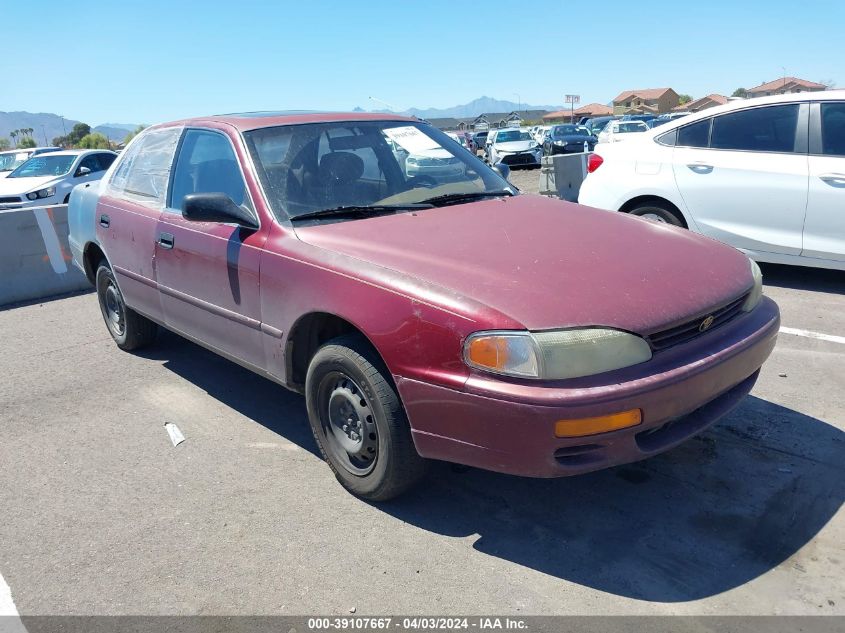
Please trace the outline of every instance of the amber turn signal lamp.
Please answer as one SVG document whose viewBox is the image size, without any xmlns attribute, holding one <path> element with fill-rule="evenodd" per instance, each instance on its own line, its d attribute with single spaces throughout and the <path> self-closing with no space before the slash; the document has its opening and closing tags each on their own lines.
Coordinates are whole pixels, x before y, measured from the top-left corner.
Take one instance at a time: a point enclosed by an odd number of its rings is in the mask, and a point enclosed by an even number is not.
<svg viewBox="0 0 845 633">
<path fill-rule="evenodd" d="M 506 340 L 500 337 L 490 336 L 475 339 L 471 341 L 468 347 L 467 354 L 468 359 L 479 366 L 488 368 L 494 370 L 500 370 L 504 368 L 508 359 L 508 349 Z"/>
<path fill-rule="evenodd" d="M 560 438 L 585 436 L 608 432 L 638 425 L 642 422 L 642 412 L 639 408 L 610 415 L 568 420 L 558 420 L 555 425 L 555 435 Z"/>
</svg>

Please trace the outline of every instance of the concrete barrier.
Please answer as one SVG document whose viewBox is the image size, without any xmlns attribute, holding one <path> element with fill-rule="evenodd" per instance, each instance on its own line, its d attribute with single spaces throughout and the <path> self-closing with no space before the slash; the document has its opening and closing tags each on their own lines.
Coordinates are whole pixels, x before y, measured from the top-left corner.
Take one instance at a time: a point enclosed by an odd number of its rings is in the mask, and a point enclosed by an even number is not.
<svg viewBox="0 0 845 633">
<path fill-rule="evenodd" d="M 555 196 L 568 201 L 577 202 L 580 187 L 587 175 L 587 161 L 588 153 L 574 153 L 542 157 L 539 192 L 543 195 Z"/>
<path fill-rule="evenodd" d="M 90 284 L 83 273 L 72 264 L 68 240 L 67 205 L 0 211 L 0 306 L 23 301 L 35 300 L 66 293 L 91 288 Z"/>
</svg>

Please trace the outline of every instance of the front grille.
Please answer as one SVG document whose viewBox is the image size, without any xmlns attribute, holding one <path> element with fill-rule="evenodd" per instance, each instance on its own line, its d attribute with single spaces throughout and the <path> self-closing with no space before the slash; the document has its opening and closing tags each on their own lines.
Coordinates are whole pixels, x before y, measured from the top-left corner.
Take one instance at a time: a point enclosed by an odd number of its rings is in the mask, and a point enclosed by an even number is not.
<svg viewBox="0 0 845 633">
<path fill-rule="evenodd" d="M 534 157 L 529 151 L 525 153 L 507 155 L 502 158 L 501 162 L 508 165 L 534 164 L 536 161 Z"/>
<path fill-rule="evenodd" d="M 727 323 L 739 314 L 747 295 L 743 296 L 723 306 L 708 313 L 679 325 L 649 335 L 647 339 L 653 350 L 657 351 L 689 341 L 704 333 L 709 332 Z M 713 320 L 711 325 L 703 333 L 700 329 L 704 320 L 712 316 Z"/>
<path fill-rule="evenodd" d="M 0 197 L 0 203 L 17 203 L 22 202 L 22 198 L 18 197 Z"/>
</svg>

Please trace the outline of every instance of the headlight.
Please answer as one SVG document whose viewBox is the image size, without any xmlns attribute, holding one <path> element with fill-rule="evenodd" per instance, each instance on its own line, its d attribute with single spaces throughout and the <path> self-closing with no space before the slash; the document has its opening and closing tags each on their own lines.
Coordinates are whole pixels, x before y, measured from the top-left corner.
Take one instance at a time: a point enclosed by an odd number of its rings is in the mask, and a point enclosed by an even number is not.
<svg viewBox="0 0 845 633">
<path fill-rule="evenodd" d="M 417 164 L 417 159 L 413 157 L 408 157 L 406 160 L 407 164 Z"/>
<path fill-rule="evenodd" d="M 558 146 L 563 146 L 566 144 L 565 141 L 557 140 L 558 141 L 554 141 L 554 144 Z"/>
<path fill-rule="evenodd" d="M 47 188 L 28 193 L 26 196 L 29 200 L 33 200 L 51 197 L 51 196 L 55 195 L 56 188 L 54 187 Z"/>
<path fill-rule="evenodd" d="M 621 331 L 603 328 L 589 328 L 531 333 L 511 331 L 479 332 L 468 337 L 464 346 L 464 358 L 467 365 L 490 372 L 517 377 L 553 380 L 588 376 L 626 367 L 650 360 L 652 356 L 650 348 L 646 341 L 641 337 Z"/>
<path fill-rule="evenodd" d="M 760 302 L 763 296 L 762 289 L 762 274 L 760 268 L 754 261 L 749 258 L 752 276 L 754 284 L 752 289 L 742 307 L 742 311 L 748 312 L 754 309 Z"/>
</svg>

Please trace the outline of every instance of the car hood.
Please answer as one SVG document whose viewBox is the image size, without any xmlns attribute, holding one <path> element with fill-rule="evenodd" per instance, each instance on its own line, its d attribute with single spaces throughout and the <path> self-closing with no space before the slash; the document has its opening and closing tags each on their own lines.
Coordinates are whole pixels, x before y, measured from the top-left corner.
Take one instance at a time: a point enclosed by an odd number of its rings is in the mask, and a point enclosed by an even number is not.
<svg viewBox="0 0 845 633">
<path fill-rule="evenodd" d="M 42 177 L 4 178 L 0 182 L 0 194 L 11 195 L 21 195 L 35 189 L 42 188 L 51 184 L 61 179 L 54 176 L 44 176 Z"/>
<path fill-rule="evenodd" d="M 356 258 L 453 291 L 495 310 L 533 330 L 573 326 L 600 325 L 646 334 L 701 314 L 738 297 L 751 288 L 752 280 L 748 259 L 737 250 L 688 231 L 631 216 L 599 210 L 538 196 L 522 195 L 513 197 L 357 220 L 296 227 L 298 238 L 314 246 Z"/>
<path fill-rule="evenodd" d="M 567 143 L 580 142 L 591 142 L 595 140 L 593 136 L 577 135 L 563 135 L 561 136 L 557 136 L 551 137 L 553 141 L 563 141 Z"/>
<path fill-rule="evenodd" d="M 498 142 L 494 143 L 494 148 L 496 151 L 513 152 L 517 152 L 529 150 L 533 148 L 537 145 L 536 141 L 530 140 L 524 141 L 514 141 L 498 143 Z"/>
</svg>

